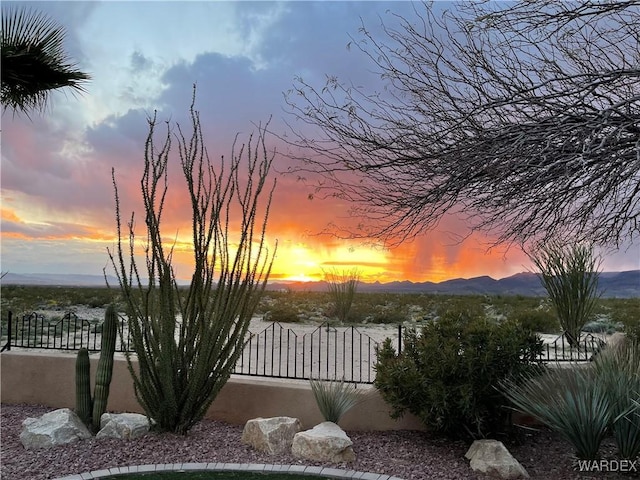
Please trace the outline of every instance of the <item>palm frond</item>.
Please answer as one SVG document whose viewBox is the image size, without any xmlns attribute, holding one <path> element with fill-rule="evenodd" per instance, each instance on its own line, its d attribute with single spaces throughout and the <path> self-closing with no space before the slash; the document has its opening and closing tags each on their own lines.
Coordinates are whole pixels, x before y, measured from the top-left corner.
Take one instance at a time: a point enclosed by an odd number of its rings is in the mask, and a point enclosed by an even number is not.
<svg viewBox="0 0 640 480">
<path fill-rule="evenodd" d="M 63 46 L 66 31 L 50 18 L 40 13 L 25 9 L 7 7 L 2 10 L 2 30 L 0 36 L 1 62 L 1 102 L 4 107 L 27 113 L 31 110 L 42 110 L 46 106 L 50 90 L 68 87 L 77 92 L 85 92 L 83 83 L 90 79 L 89 75 L 77 69 L 75 64 L 68 57 Z"/>
</svg>

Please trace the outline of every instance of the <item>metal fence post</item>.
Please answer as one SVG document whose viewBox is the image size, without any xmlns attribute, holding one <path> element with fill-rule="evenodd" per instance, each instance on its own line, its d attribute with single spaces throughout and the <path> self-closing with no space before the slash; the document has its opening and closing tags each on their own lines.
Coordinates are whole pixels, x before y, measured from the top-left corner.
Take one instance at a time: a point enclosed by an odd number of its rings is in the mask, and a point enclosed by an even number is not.
<svg viewBox="0 0 640 480">
<path fill-rule="evenodd" d="M 402 323 L 398 324 L 398 354 L 399 356 L 402 352 Z"/>
<path fill-rule="evenodd" d="M 0 352 L 5 350 L 9 351 L 11 348 L 12 325 L 12 311 L 8 311 L 8 316 L 7 337 L 7 341 L 5 345 L 0 349 Z"/>
</svg>

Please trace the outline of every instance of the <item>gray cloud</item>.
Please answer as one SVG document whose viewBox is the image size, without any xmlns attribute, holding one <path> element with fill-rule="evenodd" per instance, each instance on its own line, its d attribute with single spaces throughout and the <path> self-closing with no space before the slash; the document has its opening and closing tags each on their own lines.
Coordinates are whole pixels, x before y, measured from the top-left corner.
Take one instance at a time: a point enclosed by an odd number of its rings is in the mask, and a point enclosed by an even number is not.
<svg viewBox="0 0 640 480">
<path fill-rule="evenodd" d="M 272 116 L 271 130 L 280 134 L 285 132 L 284 120 L 289 120 L 282 94 L 291 88 L 297 75 L 319 88 L 323 86 L 326 75 L 336 75 L 341 81 L 352 82 L 366 90 L 379 89 L 381 84 L 370 60 L 356 48 L 346 49 L 351 37 L 359 38 L 358 30 L 363 22 L 369 30 L 379 31 L 381 21 L 394 23 L 393 13 L 410 14 L 413 6 L 408 2 L 286 2 L 275 23 L 266 28 L 259 28 L 260 17 L 276 9 L 273 2 L 237 2 L 239 38 L 261 36 L 254 42 L 248 42 L 243 55 L 230 56 L 207 52 L 207 45 L 194 45 L 202 51 L 192 60 L 185 59 L 169 66 L 134 42 L 121 52 L 121 63 L 128 85 L 114 84 L 118 91 L 103 93 L 89 91 L 87 97 L 104 108 L 114 99 L 126 98 L 127 112 L 108 115 L 100 121 L 77 130 L 61 112 L 61 106 L 32 121 L 3 117 L 2 190 L 20 192 L 33 203 L 46 210 L 90 214 L 96 225 L 113 225 L 113 194 L 110 175 L 112 167 L 116 167 L 126 212 L 137 194 L 145 139 L 148 132 L 147 117 L 158 109 L 158 119 L 176 121 L 187 127 L 193 82 L 198 84 L 197 108 L 200 112 L 206 143 L 212 158 L 229 153 L 236 134 L 243 140 L 255 129 L 254 123 L 265 122 Z M 291 224 L 306 232 L 322 228 L 321 222 L 347 213 L 345 205 L 307 201 L 308 189 L 288 176 L 281 181 L 272 212 L 272 223 L 284 228 Z M 47 12 L 68 30 L 66 49 L 80 65 L 101 62 L 101 58 L 86 59 L 78 34 L 99 4 L 92 2 L 19 2 Z M 81 236 L 90 233 L 87 227 L 64 224 L 53 217 L 49 226 L 3 222 L 4 231 L 40 238 L 68 234 Z M 412 263 L 419 269 L 428 268 L 436 242 L 441 244 L 448 239 L 434 236 L 420 240 Z M 161 79 L 164 89 L 145 91 L 143 79 Z M 3 241 L 4 253 L 25 253 L 18 244 Z M 442 248 L 442 258 L 452 263 L 458 248 Z M 617 256 L 619 266 L 636 253 L 637 249 Z M 156 25 L 161 29 L 186 29 L 188 25 Z M 150 4 L 139 8 L 161 8 L 162 3 Z M 211 28 L 232 28 L 212 21 Z M 172 168 L 172 180 L 180 175 L 179 168 Z M 72 116 L 78 102 L 66 106 Z M 78 146 L 78 151 L 69 151 L 69 144 Z"/>
<path fill-rule="evenodd" d="M 153 63 L 150 59 L 144 56 L 144 54 L 136 50 L 131 54 L 130 59 L 130 65 L 134 73 L 139 73 L 148 70 L 152 67 Z"/>
</svg>

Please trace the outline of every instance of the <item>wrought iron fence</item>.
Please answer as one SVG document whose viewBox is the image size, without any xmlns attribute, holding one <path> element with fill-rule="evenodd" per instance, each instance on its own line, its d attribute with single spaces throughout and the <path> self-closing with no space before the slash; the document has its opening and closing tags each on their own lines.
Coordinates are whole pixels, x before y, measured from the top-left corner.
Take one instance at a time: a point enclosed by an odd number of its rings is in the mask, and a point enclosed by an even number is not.
<svg viewBox="0 0 640 480">
<path fill-rule="evenodd" d="M 235 370 L 237 374 L 283 378 L 306 379 L 312 378 L 335 379 L 344 379 L 349 382 L 364 383 L 372 383 L 375 377 L 374 369 L 377 342 L 354 327 L 340 327 L 324 323 L 308 333 L 300 334 L 275 322 L 259 333 L 250 335 Z"/>
<path fill-rule="evenodd" d="M 373 383 L 375 376 L 376 350 L 378 342 L 354 326 L 336 326 L 325 323 L 306 333 L 297 332 L 276 322 L 257 333 L 249 332 L 244 349 L 236 365 L 234 373 L 242 375 L 296 379 L 320 378 L 325 379 L 343 379 L 348 382 L 363 383 Z M 81 319 L 73 312 L 66 313 L 61 318 L 49 319 L 34 312 L 16 319 L 9 311 L 7 321 L 3 321 L 3 335 L 7 339 L 2 351 L 14 348 L 28 348 L 66 350 L 77 350 L 84 347 L 92 351 L 100 351 L 102 321 Z M 545 343 L 541 360 L 548 362 L 589 362 L 605 344 L 604 340 L 589 333 L 582 337 L 578 345 L 570 346 L 562 335 L 552 342 Z M 125 335 L 117 340 L 116 352 L 132 351 L 130 338 L 125 329 L 126 320 L 121 318 L 122 331 Z M 394 340 L 401 352 L 404 326 L 398 324 L 398 330 Z"/>
<path fill-rule="evenodd" d="M 241 375 L 296 379 L 320 378 L 325 379 L 343 379 L 348 382 L 361 383 L 372 383 L 375 377 L 374 368 L 377 342 L 354 327 L 333 326 L 327 323 L 320 325 L 312 331 L 302 334 L 275 322 L 257 334 L 249 332 L 244 349 L 233 373 Z M 73 351 L 84 347 L 93 352 L 100 350 L 102 321 L 81 319 L 73 312 L 64 314 L 62 318 L 49 320 L 35 312 L 16 318 L 9 312 L 6 327 L 7 340 L 1 351 L 16 348 L 50 349 Z M 121 317 L 121 331 L 125 333 L 125 339 L 117 338 L 116 352 L 133 351 L 130 338 L 126 331 L 126 320 Z"/>
<path fill-rule="evenodd" d="M 9 310 L 7 322 L 3 322 L 3 331 L 6 325 L 7 340 L 1 351 L 10 349 L 11 347 L 62 350 L 78 350 L 83 347 L 92 352 L 101 350 L 101 339 L 102 321 L 81 319 L 73 312 L 67 312 L 59 318 L 47 319 L 44 315 L 34 312 L 24 315 L 20 318 L 15 318 Z M 119 336 L 116 342 L 116 352 L 124 352 L 130 350 L 130 338 L 127 334 L 123 341 Z"/>
<path fill-rule="evenodd" d="M 591 361 L 596 354 L 606 345 L 606 342 L 601 338 L 590 333 L 582 336 L 575 346 L 570 346 L 564 335 L 558 336 L 556 340 L 550 343 L 545 343 L 543 346 L 544 350 L 542 356 L 543 360 L 550 362 L 554 361 L 563 362 L 584 362 Z"/>
</svg>

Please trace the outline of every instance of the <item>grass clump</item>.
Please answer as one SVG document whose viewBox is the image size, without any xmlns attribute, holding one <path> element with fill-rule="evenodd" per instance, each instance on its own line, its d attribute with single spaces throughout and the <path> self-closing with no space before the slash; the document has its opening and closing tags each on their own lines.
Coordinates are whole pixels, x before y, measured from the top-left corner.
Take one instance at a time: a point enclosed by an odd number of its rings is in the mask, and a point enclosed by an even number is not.
<svg viewBox="0 0 640 480">
<path fill-rule="evenodd" d="M 559 322 L 551 313 L 540 310 L 527 310 L 514 315 L 513 317 L 523 328 L 534 332 L 551 334 L 559 332 L 561 329 Z"/>
<path fill-rule="evenodd" d="M 349 384 L 343 380 L 330 380 L 310 379 L 310 383 L 313 394 L 319 409 L 325 421 L 329 421 L 337 424 L 344 414 L 348 412 L 350 409 L 366 400 L 366 393 L 357 389 L 355 384 Z"/>
<path fill-rule="evenodd" d="M 609 319 L 605 318 L 603 319 L 597 319 L 586 323 L 582 329 L 582 332 L 591 333 L 612 334 L 616 332 L 624 329 L 624 325 L 620 323 L 612 323 Z"/>
<path fill-rule="evenodd" d="M 263 316 L 263 320 L 268 322 L 289 323 L 301 323 L 301 316 L 298 308 L 294 305 L 287 303 L 281 302 L 268 307 Z"/>
<path fill-rule="evenodd" d="M 406 307 L 401 307 L 391 304 L 393 305 L 380 305 L 376 307 L 371 315 L 367 319 L 367 323 L 378 324 L 401 324 L 408 320 L 409 316 Z"/>
</svg>

